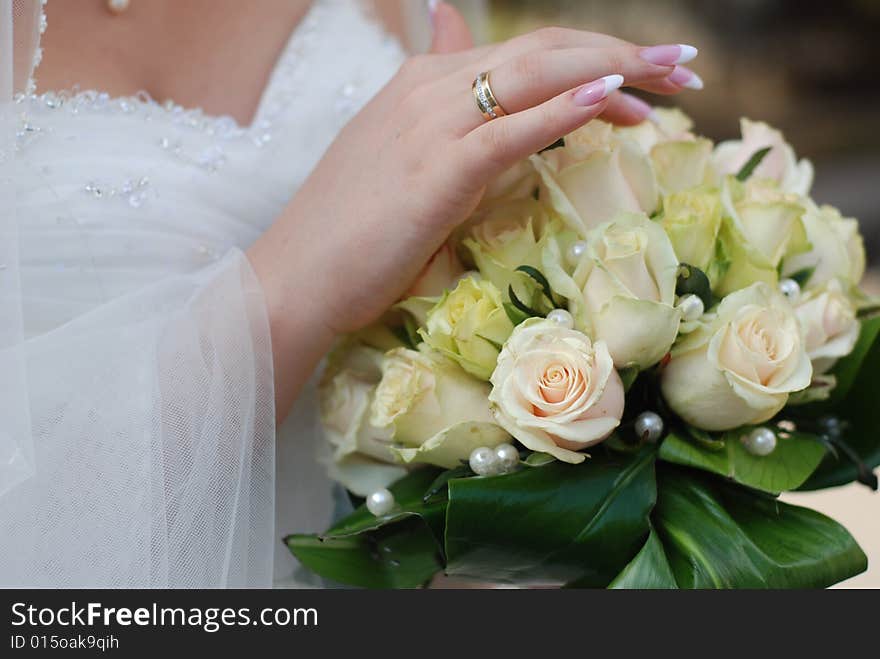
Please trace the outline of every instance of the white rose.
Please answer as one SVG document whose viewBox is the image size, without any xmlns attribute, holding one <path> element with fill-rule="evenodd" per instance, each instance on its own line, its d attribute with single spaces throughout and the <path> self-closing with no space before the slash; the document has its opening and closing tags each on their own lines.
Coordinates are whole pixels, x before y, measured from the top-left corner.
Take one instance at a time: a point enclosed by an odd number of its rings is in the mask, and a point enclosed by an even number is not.
<svg viewBox="0 0 880 659">
<path fill-rule="evenodd" d="M 838 280 L 833 280 L 824 287 L 810 292 L 803 296 L 794 308 L 805 332 L 805 346 L 816 373 L 823 373 L 830 369 L 838 358 L 848 355 L 853 349 L 860 334 L 860 326 L 853 304 L 844 292 L 842 285 Z"/>
<path fill-rule="evenodd" d="M 405 475 L 406 470 L 397 464 L 390 447 L 391 437 L 389 430 L 373 426 L 369 420 L 371 403 L 381 376 L 382 352 L 353 342 L 344 344 L 331 355 L 319 388 L 320 413 L 324 435 L 332 450 L 331 454 L 322 456 L 331 476 L 355 494 L 365 496 L 371 492 L 387 486 Z"/>
<path fill-rule="evenodd" d="M 578 327 L 595 339 L 605 342 L 617 368 L 633 365 L 645 368 L 657 362 L 668 352 L 678 332 L 681 314 L 674 306 L 676 277 L 679 263 L 669 239 L 661 225 L 642 215 L 624 214 L 613 221 L 600 226 L 590 233 L 585 253 L 571 275 L 567 273 L 558 246 L 551 240 L 545 253 L 544 271 L 555 291 L 569 300 L 569 307 Z"/>
<path fill-rule="evenodd" d="M 697 331 L 688 335 L 673 349 L 671 359 L 661 374 L 661 390 L 669 406 L 688 423 L 706 430 L 728 430 L 742 425 L 761 423 L 771 418 L 786 405 L 789 394 L 810 386 L 812 370 L 798 318 L 786 299 L 766 283 L 757 283 L 726 296 Z"/>
<path fill-rule="evenodd" d="M 600 341 L 593 343 L 582 333 L 543 319 L 532 318 L 519 325 L 503 348 L 491 380 L 493 387 L 490 397 L 496 419 L 507 431 L 528 448 L 553 455 L 561 461 L 578 464 L 584 460 L 584 455 L 577 452 L 603 440 L 619 425 L 624 407 L 624 388 L 605 345 Z"/>
<path fill-rule="evenodd" d="M 421 352 L 399 347 L 386 353 L 382 365 L 382 377 L 372 403 L 370 420 L 372 425 L 389 430 L 395 444 L 391 451 L 404 463 L 427 463 L 446 468 L 460 466 L 462 459 L 466 461 L 474 448 L 481 446 L 493 447 L 508 440 L 508 434 L 496 424 L 488 403 L 489 386 L 465 373 L 457 364 L 425 348 Z"/>
<path fill-rule="evenodd" d="M 807 202 L 807 209 L 803 216 L 803 221 L 811 250 L 788 257 L 783 262 L 782 271 L 783 277 L 805 270 L 813 271 L 806 283 L 806 288 L 820 288 L 834 279 L 842 279 L 846 284 L 857 285 L 864 275 L 866 262 L 865 250 L 862 236 L 859 231 L 858 221 L 852 218 L 844 218 L 836 208 L 826 205 L 819 207 L 811 202 Z"/>
<path fill-rule="evenodd" d="M 534 169 L 527 160 L 522 160 L 495 178 L 487 185 L 480 203 L 480 208 L 506 201 L 530 198 L 538 187 L 538 176 Z"/>
<path fill-rule="evenodd" d="M 583 238 L 591 228 L 611 219 L 622 211 L 652 213 L 659 203 L 659 192 L 650 157 L 635 141 L 614 132 L 610 124 L 595 120 L 565 137 L 565 146 L 530 157 L 542 180 L 542 196 L 570 228 Z"/>
<path fill-rule="evenodd" d="M 722 175 L 736 175 L 758 150 L 767 147 L 772 147 L 751 176 L 756 179 L 767 178 L 776 181 L 784 191 L 805 196 L 809 194 L 813 178 L 813 167 L 809 160 L 803 159 L 798 161 L 792 148 L 785 140 L 781 132 L 762 122 L 754 122 L 744 118 L 740 120 L 742 139 L 723 142 L 716 146 L 713 158 L 716 167 Z"/>
</svg>

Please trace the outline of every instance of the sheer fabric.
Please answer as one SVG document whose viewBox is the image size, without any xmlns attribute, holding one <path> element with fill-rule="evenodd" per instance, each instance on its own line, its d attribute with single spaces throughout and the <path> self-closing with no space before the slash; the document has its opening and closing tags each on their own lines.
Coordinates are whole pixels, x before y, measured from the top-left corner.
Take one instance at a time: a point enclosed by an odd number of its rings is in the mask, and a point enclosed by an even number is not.
<svg viewBox="0 0 880 659">
<path fill-rule="evenodd" d="M 0 39 L 3 140 L 0 144 L 0 561 L 0 584 L 7 586 L 202 587 L 269 586 L 275 580 L 296 586 L 295 565 L 277 536 L 323 527 L 332 509 L 331 487 L 313 454 L 319 436 L 311 390 L 276 437 L 270 336 L 260 288 L 242 251 L 269 226 L 344 123 L 385 83 L 403 58 L 402 50 L 351 0 L 317 0 L 289 42 L 272 75 L 252 126 L 143 98 L 111 98 L 97 91 L 26 93 L 10 103 L 14 76 L 12 2 L 0 0 L 4 28 Z M 14 27 L 32 31 L 35 1 L 16 0 Z M 34 49 L 22 39 L 19 53 Z"/>
</svg>

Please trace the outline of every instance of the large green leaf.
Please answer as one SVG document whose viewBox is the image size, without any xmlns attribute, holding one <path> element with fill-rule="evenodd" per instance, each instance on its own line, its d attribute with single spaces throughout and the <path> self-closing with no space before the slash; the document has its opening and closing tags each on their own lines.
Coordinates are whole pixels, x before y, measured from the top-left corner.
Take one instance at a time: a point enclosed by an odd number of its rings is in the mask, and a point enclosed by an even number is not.
<svg viewBox="0 0 880 659">
<path fill-rule="evenodd" d="M 637 553 L 649 530 L 648 516 L 655 500 L 654 449 L 648 449 L 636 455 L 625 455 L 599 449 L 592 458 L 577 466 L 558 462 L 497 477 L 450 480 L 446 526 L 447 574 L 483 580 L 521 584 L 574 582 L 583 586 L 605 586 Z"/>
<path fill-rule="evenodd" d="M 866 570 L 867 559 L 855 541 L 841 525 L 815 511 L 783 503 L 771 497 L 753 492 L 741 487 L 709 482 L 690 473 L 670 468 L 662 471 L 656 509 L 652 518 L 676 582 L 680 588 L 819 588 L 829 586 Z M 627 584 L 637 585 L 631 577 Z"/>
<path fill-rule="evenodd" d="M 340 583 L 369 588 L 410 588 L 420 586 L 442 568 L 442 548 L 446 503 L 445 497 L 437 496 L 424 500 L 424 496 L 440 474 L 438 469 L 427 468 L 413 471 L 390 487 L 398 506 L 388 515 L 376 518 L 363 505 L 322 534 L 298 534 L 287 536 L 284 540 L 290 550 L 305 566 L 324 577 Z"/>
<path fill-rule="evenodd" d="M 410 519 L 396 522 L 377 531 L 355 535 L 323 539 L 314 535 L 292 535 L 285 537 L 285 543 L 302 564 L 319 575 L 339 583 L 366 588 L 415 588 L 424 584 L 443 567 L 435 538 L 425 525 L 417 520 Z"/>
<path fill-rule="evenodd" d="M 825 448 L 817 439 L 804 434 L 792 433 L 786 438 L 779 437 L 776 449 L 768 456 L 756 456 L 747 451 L 735 433 L 728 433 L 719 449 L 710 448 L 672 433 L 661 444 L 659 456 L 662 460 L 715 473 L 732 479 L 747 486 L 775 494 L 796 488 L 803 484 L 819 465 L 825 453 Z"/>
<path fill-rule="evenodd" d="M 880 399 L 880 316 L 864 320 L 858 342 L 851 354 L 840 360 L 832 371 L 837 379 L 837 385 L 829 400 L 809 406 L 801 412 L 813 416 L 832 414 L 847 422 L 842 438 L 869 468 L 880 465 L 880 424 L 878 420 L 878 403 Z M 857 468 L 851 461 L 829 455 L 801 489 L 817 489 L 840 485 L 854 480 L 857 475 Z"/>
<path fill-rule="evenodd" d="M 414 517 L 422 519 L 436 536 L 438 543 L 442 544 L 446 505 L 445 498 L 434 497 L 425 502 L 424 496 L 442 471 L 432 468 L 423 468 L 414 471 L 399 480 L 389 488 L 394 495 L 396 505 L 392 513 L 378 518 L 368 511 L 365 505 L 360 506 L 321 535 L 322 539 L 347 537 L 378 529 L 393 523 Z"/>
<path fill-rule="evenodd" d="M 652 530 L 644 545 L 637 555 L 611 583 L 608 587 L 612 589 L 674 589 L 678 587 L 666 556 L 664 548 L 656 532 Z"/>
</svg>

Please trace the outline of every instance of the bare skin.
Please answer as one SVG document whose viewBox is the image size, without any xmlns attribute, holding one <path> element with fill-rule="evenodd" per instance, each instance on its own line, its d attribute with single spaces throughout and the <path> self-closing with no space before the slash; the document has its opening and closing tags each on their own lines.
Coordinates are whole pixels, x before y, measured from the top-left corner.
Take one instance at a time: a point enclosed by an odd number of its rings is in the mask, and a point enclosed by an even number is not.
<svg viewBox="0 0 880 659">
<path fill-rule="evenodd" d="M 440 3 L 434 15 L 434 41 L 430 54 L 413 57 L 343 131 L 270 229 L 247 252 L 265 293 L 272 334 L 276 384 L 276 417 L 283 420 L 301 387 L 336 335 L 368 325 L 401 296 L 452 230 L 472 212 L 489 181 L 514 163 L 600 115 L 621 124 L 644 120 L 645 111 L 618 92 L 585 100 L 578 92 L 586 84 L 612 74 L 623 74 L 626 84 L 664 95 L 682 90 L 668 79 L 675 67 L 646 62 L 640 46 L 598 33 L 550 28 L 494 45 L 474 49 L 465 21 L 451 6 Z M 235 117 L 242 124 L 250 123 L 270 72 L 290 34 L 309 8 L 309 0 L 166 0 L 134 1 L 126 16 L 110 17 L 100 0 L 69 0 L 50 5 L 44 60 L 37 79 L 41 89 L 93 88 L 124 96 L 144 89 L 157 99 L 173 98 L 177 103 Z M 477 73 L 490 69 L 493 88 L 510 116 L 486 123 L 474 105 L 469 86 Z"/>
</svg>

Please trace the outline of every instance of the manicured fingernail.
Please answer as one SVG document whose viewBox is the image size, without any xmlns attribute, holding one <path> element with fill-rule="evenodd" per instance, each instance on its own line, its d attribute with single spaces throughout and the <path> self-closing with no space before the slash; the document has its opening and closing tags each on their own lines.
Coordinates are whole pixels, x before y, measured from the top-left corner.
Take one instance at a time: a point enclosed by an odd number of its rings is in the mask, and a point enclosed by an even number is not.
<svg viewBox="0 0 880 659">
<path fill-rule="evenodd" d="M 599 79 L 582 86 L 574 92 L 573 98 L 575 105 L 582 106 L 592 106 L 605 98 L 614 91 L 623 85 L 624 79 L 622 75 L 614 74 Z"/>
<path fill-rule="evenodd" d="M 695 47 L 685 44 L 673 44 L 669 45 L 661 45 L 644 48 L 639 52 L 639 56 L 644 60 L 652 64 L 669 66 L 684 63 L 692 60 L 697 56 L 698 51 Z"/>
<path fill-rule="evenodd" d="M 671 74 L 666 78 L 672 83 L 681 87 L 693 90 L 701 90 L 704 86 L 702 79 L 693 71 L 686 67 L 680 66 L 676 66 Z"/>
<path fill-rule="evenodd" d="M 653 110 L 652 106 L 643 100 L 635 96 L 623 93 L 620 96 L 631 112 L 643 120 L 647 118 L 652 114 Z"/>
</svg>

